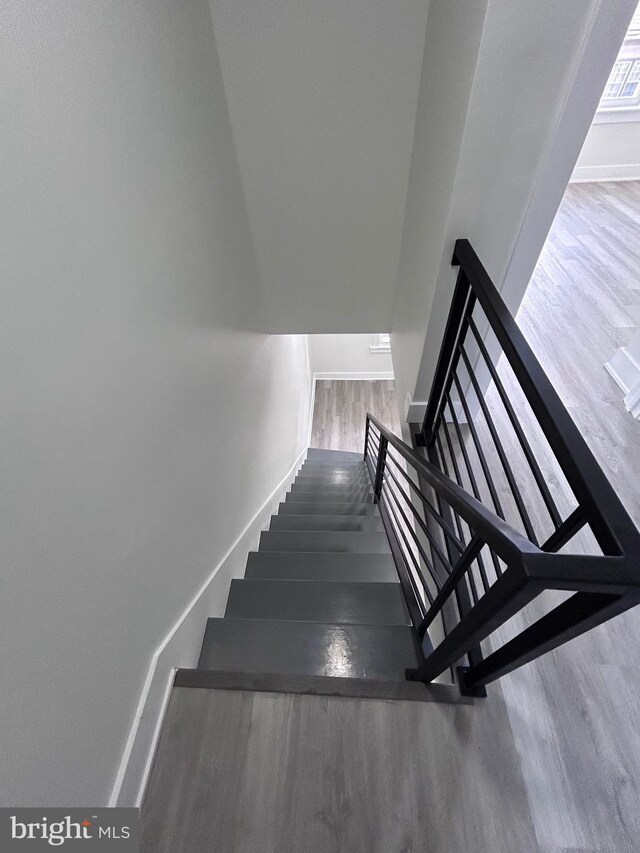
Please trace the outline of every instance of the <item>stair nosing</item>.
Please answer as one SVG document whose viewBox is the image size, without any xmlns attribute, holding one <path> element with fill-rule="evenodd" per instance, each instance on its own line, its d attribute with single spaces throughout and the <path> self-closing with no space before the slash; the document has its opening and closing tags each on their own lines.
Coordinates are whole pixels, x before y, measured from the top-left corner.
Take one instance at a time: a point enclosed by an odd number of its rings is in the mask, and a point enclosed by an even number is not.
<svg viewBox="0 0 640 853">
<path fill-rule="evenodd" d="M 462 696 L 455 685 L 402 681 L 386 681 L 375 679 L 335 676 L 282 675 L 275 673 L 259 673 L 222 670 L 179 668 L 176 672 L 173 686 L 179 688 L 234 690 L 253 692 L 282 693 L 333 696 L 348 699 L 366 699 L 433 702 L 437 703 L 474 705 L 474 698 Z"/>
<path fill-rule="evenodd" d="M 321 583 L 332 584 L 336 583 L 355 584 L 359 582 L 349 580 L 334 582 L 335 581 L 301 579 L 293 578 L 277 578 L 273 579 L 269 578 L 262 579 L 258 578 L 233 578 L 231 582 L 252 582 L 257 581 L 267 583 L 273 582 L 277 583 L 281 582 L 294 583 Z M 395 581 L 371 581 L 368 585 L 389 586 L 396 586 Z M 282 621 L 300 621 L 298 620 L 289 620 L 283 619 Z M 228 617 L 231 618 L 243 618 L 241 617 Z M 325 553 L 334 553 L 332 552 L 322 552 Z M 209 617 L 213 619 L 218 617 Z M 352 623 L 355 624 L 363 624 L 361 623 Z M 258 619 L 261 617 L 254 617 Z"/>
<path fill-rule="evenodd" d="M 275 550 L 269 551 L 260 551 L 259 549 L 250 551 L 250 553 L 269 555 L 275 555 L 306 554 L 311 555 L 336 554 L 343 555 L 346 557 L 360 556 L 387 557 L 392 557 L 391 552 L 348 552 L 342 551 L 338 552 L 328 551 L 295 551 L 289 550 L 279 551 Z M 280 532 L 297 532 L 295 531 L 277 531 Z M 241 580 L 241 578 L 233 578 L 233 580 Z M 319 531 L 311 531 L 314 532 L 321 532 Z"/>
</svg>

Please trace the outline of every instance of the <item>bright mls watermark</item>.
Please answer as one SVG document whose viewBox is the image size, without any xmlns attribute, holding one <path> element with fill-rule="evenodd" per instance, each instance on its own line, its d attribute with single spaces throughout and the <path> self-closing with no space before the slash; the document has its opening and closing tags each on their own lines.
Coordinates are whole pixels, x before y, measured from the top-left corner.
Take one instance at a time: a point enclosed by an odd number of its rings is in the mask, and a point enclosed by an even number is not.
<svg viewBox="0 0 640 853">
<path fill-rule="evenodd" d="M 139 853 L 138 810 L 134 808 L 61 809 L 37 808 L 1 808 L 0 813 L 0 850 L 21 851 L 25 852 L 73 848 L 89 852 L 94 850 L 118 853 Z"/>
</svg>

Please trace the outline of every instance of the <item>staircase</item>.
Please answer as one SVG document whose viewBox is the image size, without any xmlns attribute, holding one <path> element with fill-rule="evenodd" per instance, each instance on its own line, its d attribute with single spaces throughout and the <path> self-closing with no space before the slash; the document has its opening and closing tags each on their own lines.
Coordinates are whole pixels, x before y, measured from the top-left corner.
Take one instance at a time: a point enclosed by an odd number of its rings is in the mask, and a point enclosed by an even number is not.
<svg viewBox="0 0 640 853">
<path fill-rule="evenodd" d="M 640 535 L 556 393 L 468 241 L 457 240 L 453 261 L 460 269 L 424 422 L 408 446 L 370 413 L 365 419 L 364 454 L 312 449 L 255 553 L 249 553 L 245 578 L 232 581 L 224 618 L 208 619 L 197 669 L 178 669 L 142 811 L 143 852 L 199 853 L 205 849 L 223 849 L 217 839 L 233 839 L 224 849 L 253 850 L 264 833 L 282 850 L 408 850 L 430 838 L 440 824 L 430 815 L 451 812 L 445 796 L 472 767 L 468 803 L 491 790 L 482 778 L 496 779 L 501 771 L 487 769 L 494 757 L 472 770 L 479 743 L 498 750 L 508 735 L 505 720 L 463 708 L 434 707 L 427 702 L 473 703 L 489 684 L 640 603 Z M 550 452 L 569 490 L 557 503 L 557 484 L 545 472 Z M 381 815 L 392 828 L 383 848 L 369 831 Z M 485 398 L 488 378 L 503 408 L 489 407 Z M 487 326 L 495 338 L 491 353 L 480 330 Z M 282 844 L 298 814 L 303 816 L 292 832 L 296 843 Z M 560 600 L 540 595 L 557 590 L 573 594 Z M 364 702 L 360 699 L 402 699 L 416 702 Z M 345 835 L 355 815 L 358 831 Z M 412 834 L 404 834 L 403 822 L 412 821 Z M 501 628 L 512 619 L 506 638 Z M 487 813 L 503 809 L 502 800 Z"/>
<path fill-rule="evenodd" d="M 459 694 L 452 686 L 405 681 L 405 670 L 416 668 L 423 659 L 409 615 L 379 510 L 374 500 L 370 475 L 360 453 L 312 449 L 268 529 L 261 534 L 259 549 L 249 554 L 244 579 L 232 580 L 224 618 L 208 619 L 197 670 L 179 670 L 175 686 L 265 690 L 381 698 L 459 701 Z"/>
</svg>

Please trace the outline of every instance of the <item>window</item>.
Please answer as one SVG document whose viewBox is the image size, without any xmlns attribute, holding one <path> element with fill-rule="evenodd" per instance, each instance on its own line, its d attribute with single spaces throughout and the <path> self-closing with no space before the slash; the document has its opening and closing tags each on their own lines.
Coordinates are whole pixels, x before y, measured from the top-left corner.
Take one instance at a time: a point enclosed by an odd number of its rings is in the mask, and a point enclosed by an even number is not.
<svg viewBox="0 0 640 853">
<path fill-rule="evenodd" d="M 621 49 L 612 70 L 604 90 L 599 106 L 599 111 L 610 111 L 640 107 L 640 5 L 634 15 Z"/>
<path fill-rule="evenodd" d="M 602 101 L 630 102 L 637 103 L 640 86 L 640 59 L 633 61 L 629 60 L 621 61 L 616 61 L 613 69 L 604 91 Z"/>
<path fill-rule="evenodd" d="M 380 333 L 374 335 L 370 347 L 371 352 L 387 353 L 390 352 L 390 333 Z"/>
</svg>

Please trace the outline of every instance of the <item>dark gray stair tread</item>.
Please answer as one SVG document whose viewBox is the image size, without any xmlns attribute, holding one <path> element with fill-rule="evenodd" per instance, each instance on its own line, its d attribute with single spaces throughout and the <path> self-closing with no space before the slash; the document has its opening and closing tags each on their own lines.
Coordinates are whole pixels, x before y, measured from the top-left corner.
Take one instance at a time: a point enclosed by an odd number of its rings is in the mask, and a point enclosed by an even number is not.
<svg viewBox="0 0 640 853">
<path fill-rule="evenodd" d="M 373 503 L 373 492 L 361 492 L 355 493 L 320 490 L 307 490 L 293 490 L 287 493 L 285 499 L 286 502 L 313 502 L 326 503 L 337 502 L 350 504 Z"/>
<path fill-rule="evenodd" d="M 299 494 L 311 496 L 317 494 L 321 494 L 338 498 L 349 498 L 353 500 L 363 500 L 373 493 L 372 486 L 367 487 L 357 488 L 338 486 L 311 486 L 294 482 L 290 488 L 289 494 L 299 495 Z"/>
<path fill-rule="evenodd" d="M 339 485 L 359 485 L 363 483 L 371 483 L 371 479 L 367 471 L 352 473 L 347 473 L 343 471 L 336 471 L 333 469 L 329 469 L 326 473 L 308 472 L 303 470 L 299 471 L 295 479 L 298 482 L 321 483 L 329 483 Z"/>
<path fill-rule="evenodd" d="M 351 461 L 345 462 L 333 461 L 307 461 L 300 467 L 299 471 L 305 471 L 321 473 L 333 470 L 342 471 L 348 473 L 357 473 L 368 470 L 366 463 L 361 458 L 360 461 Z"/>
<path fill-rule="evenodd" d="M 398 582 L 398 576 L 391 554 L 358 554 L 315 552 L 262 552 L 252 551 L 248 557 L 245 578 L 338 581 L 365 582 Z"/>
<path fill-rule="evenodd" d="M 333 492 L 337 494 L 346 493 L 357 493 L 363 491 L 371 491 L 373 487 L 371 481 L 366 481 L 362 484 L 358 483 L 338 483 L 338 484 L 326 482 L 325 483 L 296 479 L 291 486 L 292 490 L 322 491 Z"/>
<path fill-rule="evenodd" d="M 293 482 L 299 485 L 309 486 L 318 489 L 322 489 L 338 487 L 354 489 L 355 490 L 368 489 L 372 489 L 372 483 L 369 477 L 347 478 L 340 476 L 332 476 L 322 477 L 298 475 Z"/>
<path fill-rule="evenodd" d="M 354 474 L 358 472 L 367 470 L 367 465 L 361 456 L 359 461 L 344 462 L 321 460 L 303 462 L 299 470 L 302 471 L 316 471 L 321 474 L 325 471 L 344 471 Z"/>
<path fill-rule="evenodd" d="M 198 668 L 260 673 L 277 673 L 281 675 L 334 676 L 404 681 L 405 669 L 416 667 L 420 660 L 412 629 L 404 626 L 352 625 L 330 623 L 307 623 L 282 620 L 208 619 Z"/>
<path fill-rule="evenodd" d="M 364 458 L 363 454 L 364 446 L 361 451 L 322 450 L 313 448 L 309 448 L 305 459 L 305 463 L 319 463 L 327 461 L 341 463 L 362 462 Z"/>
<path fill-rule="evenodd" d="M 319 476 L 326 475 L 334 472 L 338 472 L 346 475 L 355 476 L 367 474 L 369 470 L 364 463 L 341 465 L 336 465 L 327 463 L 313 464 L 305 463 L 298 471 L 297 473 L 313 474 Z"/>
<path fill-rule="evenodd" d="M 432 702 L 450 704 L 474 704 L 474 698 L 461 696 L 457 686 L 437 683 L 425 684 L 413 681 L 388 681 L 371 678 L 359 678 L 336 676 L 292 675 L 199 669 L 177 669 L 174 686 L 187 688 L 299 694 L 333 696 L 350 698 Z"/>
<path fill-rule="evenodd" d="M 317 501 L 311 502 L 300 501 L 298 502 L 283 502 L 279 504 L 278 514 L 282 515 L 305 514 L 319 514 L 338 515 L 345 514 L 353 516 L 379 516 L 378 505 L 370 503 L 352 503 L 321 502 Z"/>
<path fill-rule="evenodd" d="M 307 452 L 307 460 L 314 461 L 320 460 L 327 461 L 363 461 L 363 456 L 362 452 L 357 452 L 309 448 Z"/>
<path fill-rule="evenodd" d="M 260 536 L 259 550 L 270 551 L 316 551 L 362 553 L 389 553 L 390 549 L 386 533 L 366 533 L 346 531 L 275 531 L 263 531 Z"/>
<path fill-rule="evenodd" d="M 344 514 L 331 515 L 323 514 L 294 515 L 284 514 L 271 517 L 269 530 L 327 531 L 385 532 L 380 516 L 368 516 Z"/>
<path fill-rule="evenodd" d="M 374 583 L 277 580 L 236 579 L 232 580 L 224 617 L 233 618 L 311 622 L 327 622 L 344 624 L 409 625 L 409 617 L 400 584 L 394 583 Z"/>
</svg>

